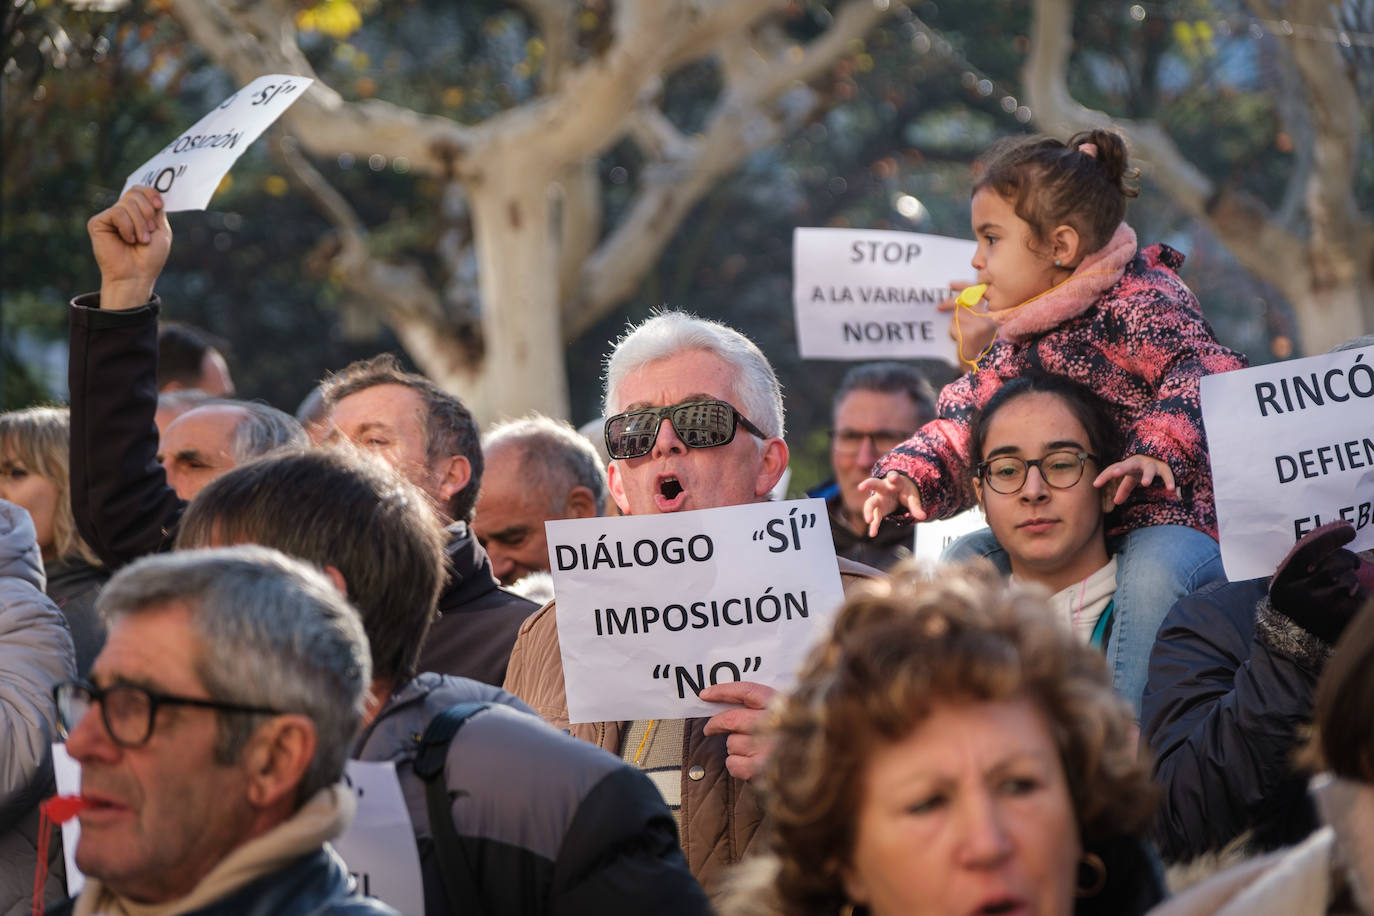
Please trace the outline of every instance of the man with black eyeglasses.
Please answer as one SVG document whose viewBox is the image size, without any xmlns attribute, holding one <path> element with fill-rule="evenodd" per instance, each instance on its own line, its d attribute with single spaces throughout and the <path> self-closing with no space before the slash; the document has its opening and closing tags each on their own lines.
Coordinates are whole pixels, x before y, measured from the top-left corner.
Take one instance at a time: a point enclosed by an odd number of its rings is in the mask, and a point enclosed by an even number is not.
<svg viewBox="0 0 1374 916">
<path fill-rule="evenodd" d="M 837 555 L 884 570 L 912 553 L 913 526 L 884 518 L 876 535 L 870 538 L 862 509 L 867 496 L 857 485 L 869 476 L 878 459 L 911 436 L 921 425 L 934 418 L 935 392 L 926 377 L 913 366 L 895 362 L 864 363 L 847 372 L 833 398 L 830 462 L 834 477 L 807 494 L 825 499 Z"/>
<path fill-rule="evenodd" d="M 79 897 L 47 911 L 53 916 L 77 913 L 278 914 L 392 914 L 391 908 L 356 894 L 345 866 L 326 844 L 344 832 L 354 814 L 354 795 L 338 782 L 363 710 L 370 674 L 368 645 L 357 613 L 320 571 L 265 547 L 238 547 L 160 555 L 138 561 L 118 573 L 102 590 L 98 606 L 110 623 L 109 636 L 86 681 L 65 682 L 53 690 L 68 751 L 81 765 L 81 833 L 75 860 L 87 880 Z"/>
<path fill-rule="evenodd" d="M 781 388 L 770 364 L 755 344 L 733 329 L 679 312 L 666 312 L 649 319 L 620 339 L 607 364 L 605 441 L 612 461 L 607 475 L 611 496 L 625 515 L 642 515 L 739 505 L 766 500 L 788 465 Z M 746 855 L 763 820 L 762 806 L 750 782 L 761 770 L 769 748 L 755 734 L 773 690 L 748 682 L 718 684 L 700 692 L 701 699 L 731 705 L 712 718 L 569 724 L 554 603 L 524 622 L 512 653 L 505 688 L 525 700 L 550 723 L 622 757 L 649 775 L 674 813 L 689 867 L 710 896 L 718 894 L 723 871 Z M 846 587 L 872 571 L 840 559 L 841 578 Z"/>
</svg>

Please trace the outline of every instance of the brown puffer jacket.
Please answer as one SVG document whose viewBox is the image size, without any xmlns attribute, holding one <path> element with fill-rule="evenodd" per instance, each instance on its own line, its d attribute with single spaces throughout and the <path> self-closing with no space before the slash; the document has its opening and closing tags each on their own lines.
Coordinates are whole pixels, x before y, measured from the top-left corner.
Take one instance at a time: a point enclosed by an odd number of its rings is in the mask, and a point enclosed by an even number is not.
<svg viewBox="0 0 1374 916">
<path fill-rule="evenodd" d="M 681 842 L 691 871 L 712 899 L 718 894 L 723 871 L 746 856 L 763 819 L 762 799 L 748 782 L 730 776 L 725 767 L 726 735 L 704 736 L 705 718 L 688 719 L 684 731 L 681 819 Z M 627 722 L 601 722 L 570 725 L 565 690 L 554 603 L 550 602 L 523 622 L 512 651 L 503 688 L 528 703 L 546 722 L 619 756 Z M 837 559 L 845 593 L 860 582 L 883 575 L 870 567 L 841 558 Z"/>
</svg>

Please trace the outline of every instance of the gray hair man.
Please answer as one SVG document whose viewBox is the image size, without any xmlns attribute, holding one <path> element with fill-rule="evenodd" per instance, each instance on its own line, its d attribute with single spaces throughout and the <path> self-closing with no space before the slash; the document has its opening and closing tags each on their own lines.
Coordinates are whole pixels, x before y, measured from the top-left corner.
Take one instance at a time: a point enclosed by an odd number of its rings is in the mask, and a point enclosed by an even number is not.
<svg viewBox="0 0 1374 916">
<path fill-rule="evenodd" d="M 650 319 L 623 336 L 608 360 L 605 392 L 606 440 L 612 459 L 608 474 L 609 490 L 626 515 L 654 514 L 764 502 L 788 466 L 782 393 L 773 369 L 757 346 L 732 328 L 680 312 L 666 312 Z M 513 653 L 505 687 L 539 711 L 553 725 L 621 756 L 648 772 L 677 816 L 688 865 L 709 893 L 717 892 L 723 870 L 746 855 L 764 815 L 757 795 L 747 782 L 760 772 L 768 747 L 754 735 L 773 690 L 748 682 L 715 685 L 701 692 L 701 699 L 735 706 L 710 718 L 569 724 L 554 603 L 524 622 Z M 867 575 L 865 568 L 840 560 L 841 579 L 848 585 Z"/>
<path fill-rule="evenodd" d="M 549 520 L 602 516 L 607 499 L 606 469 L 594 447 L 568 423 L 539 415 L 499 423 L 485 434 L 482 445 L 487 468 L 471 527 L 490 558 L 495 576 L 508 587 L 526 576 L 550 569 L 544 523 Z"/>
<path fill-rule="evenodd" d="M 323 382 L 322 393 L 332 426 L 327 440 L 345 439 L 390 464 L 430 498 L 446 522 L 449 575 L 439 601 L 439 612 L 420 660 L 421 669 L 472 678 L 494 684 L 501 684 L 518 627 L 538 605 L 501 588 L 485 551 L 475 537 L 470 524 L 483 479 L 485 463 L 477 425 L 464 403 L 423 376 L 405 370 L 393 355 L 384 354 L 349 365 Z"/>
<path fill-rule="evenodd" d="M 419 846 L 426 914 L 484 912 L 494 916 L 581 912 L 625 912 L 696 916 L 708 907 L 678 848 L 673 819 L 647 777 L 616 758 L 545 725 L 519 700 L 498 688 L 464 678 L 414 672 L 446 567 L 441 528 L 428 500 L 389 466 L 351 451 L 325 449 L 271 457 L 231 471 L 209 485 L 189 507 L 178 537 L 178 547 L 196 547 L 219 542 L 267 544 L 325 568 L 358 608 L 371 645 L 373 667 L 368 716 L 353 751 L 356 759 L 394 763 Z M 429 785 L 422 781 L 418 759 L 431 753 L 422 739 L 441 712 L 457 704 L 479 704 L 484 710 L 453 735 L 440 759 L 447 764 Z M 426 798 L 437 787 L 450 799 L 454 842 L 446 847 L 427 812 Z"/>
<path fill-rule="evenodd" d="M 322 572 L 265 547 L 237 547 L 160 555 L 139 560 L 116 575 L 103 590 L 98 605 L 111 624 L 108 639 L 87 681 L 65 682 L 54 691 L 68 751 L 82 766 L 82 829 L 75 860 L 88 880 L 74 906 L 78 912 L 125 912 L 152 905 L 180 913 L 239 912 L 377 914 L 392 911 L 354 894 L 347 870 L 326 844 L 345 830 L 354 814 L 354 795 L 339 783 L 352 739 L 360 724 L 371 675 L 367 642 L 357 613 Z"/>
<path fill-rule="evenodd" d="M 300 424 L 289 414 L 263 403 L 216 398 L 188 411 L 169 423 L 161 438 L 156 459 L 163 467 L 167 481 L 181 499 L 190 500 L 209 482 L 232 467 L 277 450 L 308 447 L 310 442 Z"/>
</svg>

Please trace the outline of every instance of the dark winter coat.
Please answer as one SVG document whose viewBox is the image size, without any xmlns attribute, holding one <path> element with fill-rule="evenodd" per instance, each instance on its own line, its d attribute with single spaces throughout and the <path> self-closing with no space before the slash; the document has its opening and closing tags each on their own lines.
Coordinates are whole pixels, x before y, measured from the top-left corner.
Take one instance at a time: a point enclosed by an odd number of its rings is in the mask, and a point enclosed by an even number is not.
<svg viewBox="0 0 1374 916">
<path fill-rule="evenodd" d="M 355 759 L 394 762 L 419 846 L 427 916 L 480 912 L 490 916 L 605 916 L 610 913 L 707 914 L 709 907 L 680 850 L 673 816 L 648 778 L 615 756 L 545 725 L 524 703 L 505 691 L 466 679 L 423 674 L 394 693 L 355 745 Z M 466 863 L 443 862 L 432 836 L 423 782 L 413 769 L 421 736 L 432 718 L 453 704 L 488 701 L 493 707 L 472 717 L 452 738 L 443 772 L 455 827 Z M 452 911 L 446 905 L 440 869 L 467 868 L 482 898 L 478 906 L 467 900 Z"/>
<path fill-rule="evenodd" d="M 504 681 L 508 662 L 518 631 L 525 618 L 538 609 L 538 605 L 501 587 L 493 573 L 489 557 L 465 522 L 455 522 L 446 529 L 449 540 L 446 549 L 448 576 L 438 602 L 438 615 L 428 634 L 419 658 L 419 670 L 470 678 L 498 686 Z"/>
<path fill-rule="evenodd" d="M 1150 658 L 1148 679 L 1142 703 L 1142 736 L 1154 759 L 1154 776 L 1164 791 L 1155 837 L 1165 861 L 1180 862 L 1222 848 L 1248 830 L 1254 847 L 1265 850 L 1299 841 L 1318 825 L 1306 791 L 1307 775 L 1295 770 L 1292 759 L 1311 720 L 1315 687 L 1331 648 L 1273 609 L 1267 600 L 1268 578 L 1230 583 L 1214 583 L 1177 602 L 1165 618 Z"/>
</svg>

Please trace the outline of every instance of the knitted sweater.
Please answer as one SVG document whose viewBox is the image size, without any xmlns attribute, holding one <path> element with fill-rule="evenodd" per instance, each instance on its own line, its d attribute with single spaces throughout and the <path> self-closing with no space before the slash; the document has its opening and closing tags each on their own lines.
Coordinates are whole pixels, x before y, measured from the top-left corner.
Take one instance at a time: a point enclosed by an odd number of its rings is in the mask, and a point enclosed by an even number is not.
<svg viewBox="0 0 1374 916">
<path fill-rule="evenodd" d="M 1201 419 L 1198 382 L 1203 376 L 1246 367 L 1246 358 L 1218 343 L 1193 294 L 1177 275 L 1184 255 L 1163 244 L 1137 251 L 1135 233 L 1123 222 L 1107 245 L 1083 260 L 1066 281 L 1015 308 L 991 314 L 1000 323 L 998 338 L 972 371 L 941 390 L 936 417 L 876 464 L 875 477 L 894 469 L 913 480 L 928 518 L 947 518 L 973 504 L 973 462 L 969 453 L 970 428 L 975 414 L 1007 380 L 1034 371 L 1067 377 L 1093 389 L 1104 399 L 1126 435 L 1125 455 L 1144 454 L 1169 464 L 1178 486 L 1179 499 L 1168 499 L 1161 487 L 1135 488 L 1127 502 L 1111 515 L 1109 535 L 1163 523 L 1189 526 L 1216 537 L 1216 522 L 1211 475 Z"/>
</svg>

